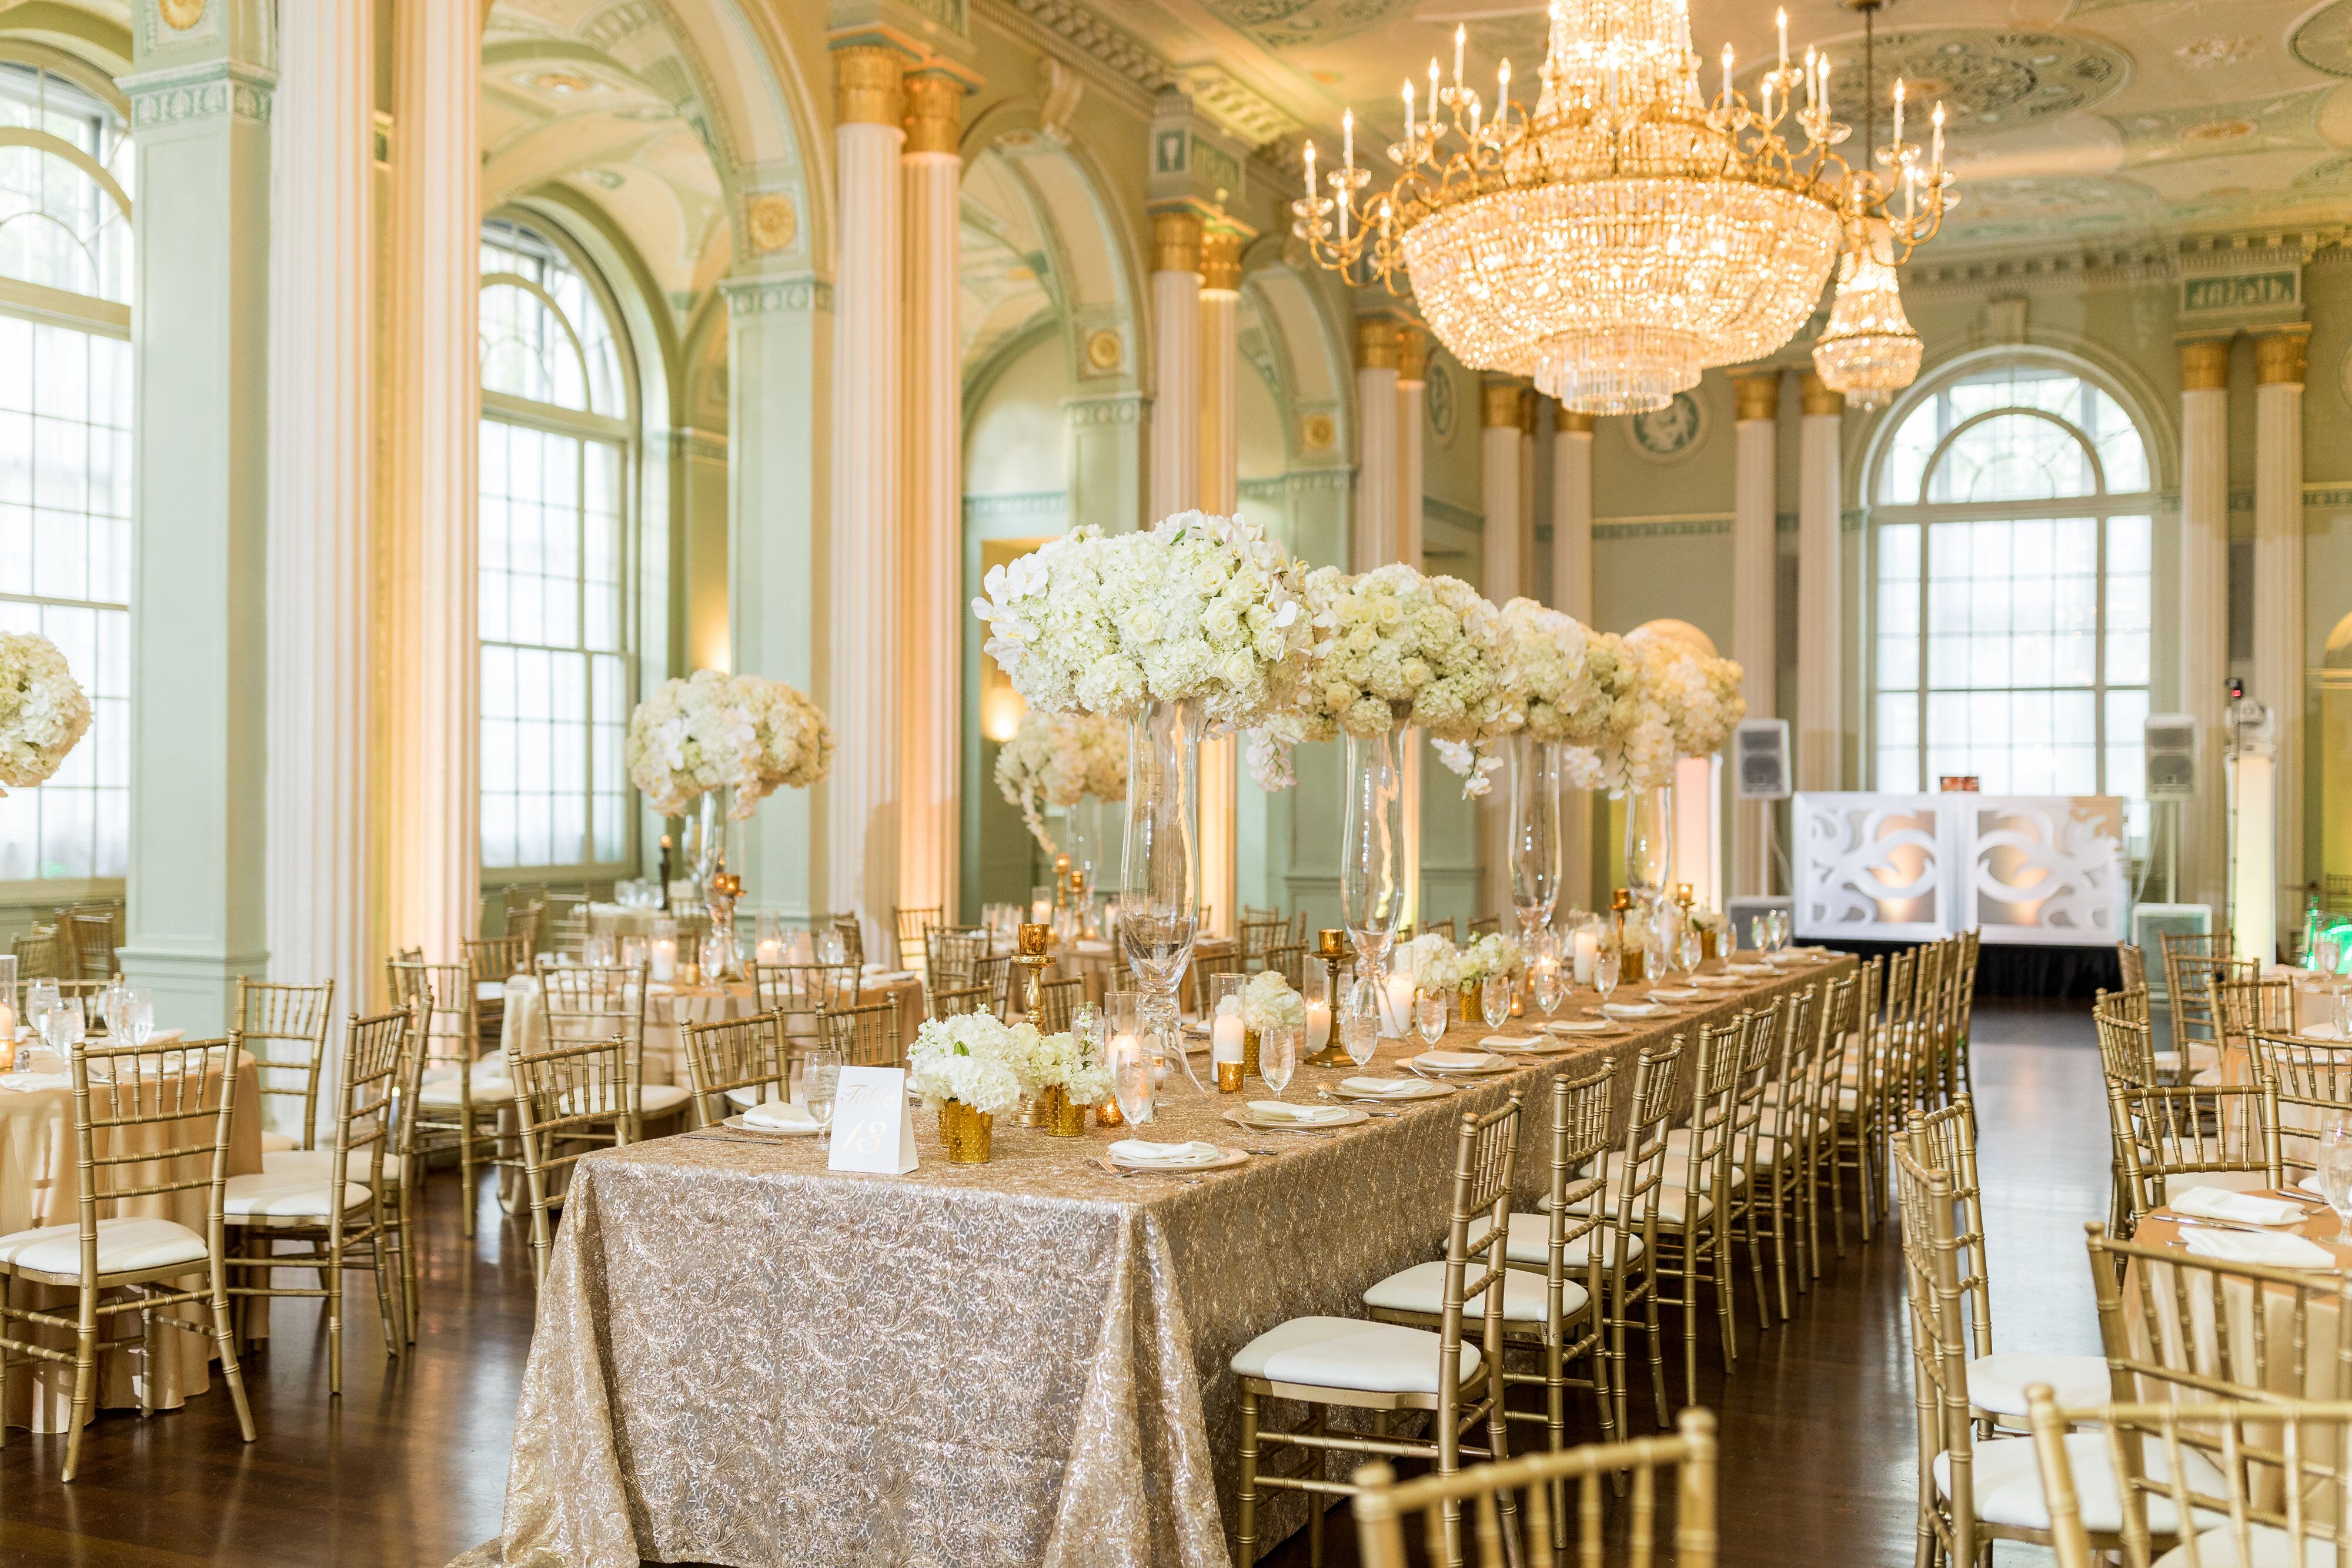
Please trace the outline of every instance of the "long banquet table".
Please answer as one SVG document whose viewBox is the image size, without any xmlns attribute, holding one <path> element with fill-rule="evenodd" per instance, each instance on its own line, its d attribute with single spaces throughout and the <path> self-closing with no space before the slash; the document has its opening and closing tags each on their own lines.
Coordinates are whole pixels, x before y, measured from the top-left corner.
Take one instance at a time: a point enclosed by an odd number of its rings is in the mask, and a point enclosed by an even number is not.
<svg viewBox="0 0 2352 1568">
<path fill-rule="evenodd" d="M 1517 1187 L 1530 1203 L 1549 1179 L 1549 1079 L 1708 1021 L 1852 969 L 1842 956 L 1742 987 L 1412 1108 L 1324 1135 L 1235 1128 L 1219 1116 L 1252 1095 L 1199 1095 L 1179 1079 L 1164 1085 L 1153 1137 L 1213 1139 L 1273 1154 L 1209 1175 L 1113 1176 L 1096 1163 L 1114 1132 L 1067 1140 L 1000 1123 L 989 1165 L 949 1166 L 932 1116 L 915 1113 L 921 1167 L 904 1178 L 828 1172 L 816 1143 L 712 1129 L 591 1155 L 579 1163 L 544 1290 L 520 1403 L 502 1533 L 452 1568 L 635 1568 L 643 1560 L 806 1568 L 874 1561 L 972 1568 L 1035 1563 L 1062 1568 L 1214 1568 L 1230 1562 L 1238 1405 L 1228 1361 L 1256 1334 L 1297 1314 L 1360 1315 L 1362 1290 L 1443 1246 L 1456 1117 L 1525 1096 Z M 1303 1499 L 1280 1493 L 1260 1514 L 1266 1542 L 1277 1542 L 1305 1520 Z M 1299 1069 L 1285 1097 L 1305 1102 L 1355 1070 Z M 1418 1042 L 1384 1041 L 1370 1071 L 1392 1071 Z M 1470 1047 L 1489 1030 L 1457 1024 L 1445 1044 Z M 1572 1017 L 1597 998 L 1582 992 L 1561 1013 Z"/>
</svg>

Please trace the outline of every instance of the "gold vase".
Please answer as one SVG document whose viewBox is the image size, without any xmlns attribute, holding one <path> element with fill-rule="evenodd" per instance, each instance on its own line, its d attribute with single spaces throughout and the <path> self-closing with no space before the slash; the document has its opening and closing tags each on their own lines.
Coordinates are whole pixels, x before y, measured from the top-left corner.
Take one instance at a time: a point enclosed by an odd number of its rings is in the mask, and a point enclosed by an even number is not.
<svg viewBox="0 0 2352 1568">
<path fill-rule="evenodd" d="M 1042 1089 L 1036 1099 L 1037 1124 L 1051 1135 L 1065 1137 L 1083 1136 L 1087 1127 L 1087 1106 L 1072 1103 L 1066 1085 L 1050 1085 Z"/>
<path fill-rule="evenodd" d="M 1717 956 L 1717 946 L 1716 934 L 1712 928 L 1702 928 L 1700 935 L 1702 960 L 1711 960 Z"/>
<path fill-rule="evenodd" d="M 950 1164 L 978 1164 L 990 1162 L 993 1116 L 978 1112 L 960 1102 L 950 1101 L 943 1103 L 939 1112 L 940 1135 Z"/>
<path fill-rule="evenodd" d="M 1621 982 L 1641 982 L 1644 977 L 1644 954 L 1641 948 L 1628 947 L 1621 951 L 1620 976 Z"/>
<path fill-rule="evenodd" d="M 1459 988 L 1458 1005 L 1458 1016 L 1461 1022 L 1466 1025 L 1486 1023 L 1481 1002 L 1481 987 L 1475 983 L 1465 983 Z"/>
<path fill-rule="evenodd" d="M 1263 1079 L 1260 1064 L 1260 1035 L 1258 1031 L 1245 1027 L 1243 1050 L 1242 1075 L 1244 1082 L 1253 1077 Z"/>
</svg>

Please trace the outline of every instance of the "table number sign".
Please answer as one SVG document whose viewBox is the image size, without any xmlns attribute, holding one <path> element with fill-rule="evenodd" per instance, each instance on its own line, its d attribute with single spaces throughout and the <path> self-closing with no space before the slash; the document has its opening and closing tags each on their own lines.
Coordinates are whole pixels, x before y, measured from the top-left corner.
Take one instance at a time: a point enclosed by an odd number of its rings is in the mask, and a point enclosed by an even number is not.
<svg viewBox="0 0 2352 1568">
<path fill-rule="evenodd" d="M 829 1169 L 902 1176 L 917 1170 L 918 1163 L 911 1112 L 907 1100 L 904 1069 L 843 1067 L 839 1071 L 835 1097 Z"/>
</svg>

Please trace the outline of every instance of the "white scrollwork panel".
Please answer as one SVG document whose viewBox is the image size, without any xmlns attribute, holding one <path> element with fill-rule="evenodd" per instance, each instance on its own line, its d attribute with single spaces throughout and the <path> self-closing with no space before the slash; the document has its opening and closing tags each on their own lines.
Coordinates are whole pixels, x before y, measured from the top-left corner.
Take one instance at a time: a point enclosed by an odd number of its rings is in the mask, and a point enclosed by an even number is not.
<svg viewBox="0 0 2352 1568">
<path fill-rule="evenodd" d="M 1792 802 L 1796 842 L 1794 926 L 1800 937 L 1901 941 L 1929 939 L 1946 934 L 1952 904 L 1951 852 L 1946 814 L 1938 796 L 1838 793 L 1796 794 Z"/>
<path fill-rule="evenodd" d="M 1978 925 L 1986 943 L 2088 946 L 2111 944 L 2120 937 L 2125 891 L 2124 802 L 2116 797 L 2019 798 L 1948 796 L 1962 820 L 1959 835 L 1968 851 L 1959 924 Z"/>
</svg>

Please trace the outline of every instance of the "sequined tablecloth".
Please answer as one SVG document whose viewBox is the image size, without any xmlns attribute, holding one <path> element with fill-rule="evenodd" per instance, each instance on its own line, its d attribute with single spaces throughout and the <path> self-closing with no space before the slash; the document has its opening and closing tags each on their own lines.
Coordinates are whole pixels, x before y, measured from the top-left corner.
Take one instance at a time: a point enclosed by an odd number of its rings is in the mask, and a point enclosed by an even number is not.
<svg viewBox="0 0 2352 1568">
<path fill-rule="evenodd" d="M 1096 1162 L 1114 1133 L 1066 1140 L 1000 1122 L 991 1164 L 947 1165 L 932 1116 L 915 1113 L 921 1167 L 905 1178 L 829 1173 L 815 1142 L 709 1130 L 592 1155 L 579 1164 L 541 1304 L 518 1415 L 502 1535 L 452 1568 L 635 1568 L 641 1560 L 804 1568 L 877 1562 L 953 1568 L 1216 1568 L 1229 1562 L 1238 1406 L 1229 1358 L 1253 1337 L 1297 1314 L 1358 1315 L 1365 1288 L 1443 1248 L 1456 1116 L 1525 1096 L 1517 1186 L 1530 1201 L 1549 1179 L 1549 1077 L 1614 1054 L 1851 968 L 1844 957 L 1716 997 L 1671 1019 L 1603 1037 L 1438 1100 L 1324 1135 L 1239 1129 L 1220 1117 L 1244 1099 L 1167 1085 L 1151 1134 L 1272 1151 L 1210 1176 L 1113 1176 Z M 1282 1493 L 1261 1516 L 1272 1542 L 1304 1521 L 1304 1500 Z M 1307 1102 L 1353 1070 L 1300 1069 L 1286 1097 Z M 1384 1042 L 1375 1071 L 1419 1048 Z M 1489 1030 L 1457 1027 L 1445 1044 L 1465 1048 Z"/>
</svg>

